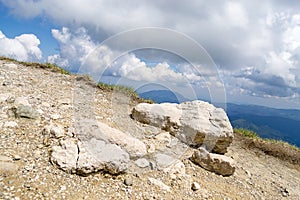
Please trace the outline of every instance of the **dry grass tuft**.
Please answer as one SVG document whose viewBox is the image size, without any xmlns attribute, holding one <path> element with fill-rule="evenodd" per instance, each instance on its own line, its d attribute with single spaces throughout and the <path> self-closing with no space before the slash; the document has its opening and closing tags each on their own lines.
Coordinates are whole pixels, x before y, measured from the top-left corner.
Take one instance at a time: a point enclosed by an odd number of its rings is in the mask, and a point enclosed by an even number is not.
<svg viewBox="0 0 300 200">
<path fill-rule="evenodd" d="M 234 129 L 235 136 L 237 137 L 236 139 L 243 141 L 246 146 L 246 147 L 251 148 L 259 149 L 260 150 L 266 154 L 281 159 L 281 160 L 290 162 L 292 164 L 300 165 L 300 149 L 297 147 L 286 142 L 278 140 L 270 139 L 265 139 L 261 138 L 255 133 L 254 132 L 243 129 Z"/>
</svg>

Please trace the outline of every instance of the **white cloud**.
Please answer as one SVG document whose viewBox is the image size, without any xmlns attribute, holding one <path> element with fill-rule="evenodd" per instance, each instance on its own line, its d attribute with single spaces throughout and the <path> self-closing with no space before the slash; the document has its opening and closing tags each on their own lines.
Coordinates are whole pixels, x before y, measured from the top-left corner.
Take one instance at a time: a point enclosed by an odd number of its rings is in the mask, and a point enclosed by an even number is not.
<svg viewBox="0 0 300 200">
<path fill-rule="evenodd" d="M 63 27 L 62 30 L 52 30 L 53 37 L 58 41 L 60 48 L 60 54 L 53 55 L 48 57 L 48 61 L 56 63 L 67 68 L 72 71 L 89 74 L 96 79 L 100 79 L 96 76 L 107 75 L 124 77 L 136 81 L 144 81 L 155 82 L 159 81 L 172 82 L 175 84 L 180 84 L 185 83 L 188 79 L 197 81 L 199 76 L 190 72 L 188 77 L 185 73 L 176 72 L 166 62 L 160 63 L 154 66 L 149 67 L 146 63 L 142 61 L 132 53 L 126 54 L 118 58 L 119 53 L 110 49 L 109 47 L 103 45 L 99 45 L 92 41 L 86 30 L 83 28 L 78 29 L 73 33 L 67 28 Z"/>
<path fill-rule="evenodd" d="M 169 80 L 179 80 L 183 77 L 190 81 L 195 80 L 200 81 L 199 74 L 188 71 L 175 71 L 165 63 L 161 62 L 159 66 L 149 67 L 138 58 L 133 55 L 127 55 L 119 60 L 114 60 L 116 53 L 107 47 L 99 47 L 96 54 L 108 54 L 100 60 L 95 56 L 86 57 L 92 49 L 98 47 L 99 43 L 113 34 L 133 28 L 154 26 L 173 29 L 185 33 L 203 45 L 222 71 L 226 71 L 224 78 L 231 87 L 236 87 L 236 91 L 256 95 L 271 95 L 276 96 L 276 92 L 283 93 L 278 95 L 296 98 L 299 90 L 293 89 L 300 85 L 299 69 L 300 59 L 300 11 L 300 4 L 289 1 L 274 1 L 270 0 L 262 1 L 255 0 L 251 1 L 215 1 L 195 0 L 184 2 L 168 0 L 164 1 L 130 1 L 114 0 L 110 1 L 98 0 L 75 1 L 69 0 L 62 1 L 56 0 L 29 0 L 25 1 L 21 0 L 0 0 L 9 7 L 14 14 L 32 18 L 38 16 L 47 17 L 57 24 L 64 26 L 69 26 L 73 30 L 79 27 L 86 27 L 87 30 L 71 31 L 65 28 L 61 30 L 53 30 L 52 35 L 58 42 L 60 46 L 60 53 L 49 57 L 49 61 L 55 61 L 64 66 L 81 66 L 84 61 L 91 71 L 108 68 L 106 72 L 115 75 L 125 75 L 134 79 L 142 79 L 150 80 L 156 78 L 163 78 Z M 279 90 L 272 84 L 272 79 L 285 82 L 281 86 L 283 90 Z M 244 72 L 246 67 L 253 67 L 255 73 L 247 76 Z M 211 76 L 202 70 L 204 77 Z M 245 77 L 235 77 L 236 72 Z M 112 62 L 117 62 L 112 66 L 108 67 Z M 161 70 L 161 75 L 156 71 Z M 169 73 L 169 78 L 165 73 L 165 72 Z M 100 65 L 92 65 L 96 63 Z"/>
<path fill-rule="evenodd" d="M 42 53 L 40 49 L 39 48 L 40 40 L 33 34 L 23 34 L 14 38 L 7 38 L 0 30 L 0 55 L 5 56 L 12 57 L 22 61 L 26 61 L 39 60 L 42 58 Z"/>
<path fill-rule="evenodd" d="M 230 1 L 232 2 L 227 2 L 225 5 L 225 15 L 227 18 L 227 20 L 231 25 L 239 27 L 246 28 L 248 24 L 248 18 L 247 14 L 245 10 L 241 4 L 237 2 L 234 2 Z"/>
<path fill-rule="evenodd" d="M 81 64 L 87 55 L 97 47 L 97 44 L 95 44 L 87 33 L 86 29 L 82 28 L 77 29 L 74 33 L 71 33 L 69 29 L 63 26 L 62 30 L 53 29 L 52 32 L 52 36 L 56 39 L 59 44 L 60 52 L 60 54 L 53 55 L 48 57 L 48 62 L 56 63 L 61 66 L 68 68 L 69 70 L 73 70 L 75 66 L 76 67 L 78 68 Z"/>
<path fill-rule="evenodd" d="M 132 80 L 139 81 L 143 81 L 156 82 L 163 81 L 170 82 L 176 84 L 181 84 L 185 82 L 185 78 L 182 73 L 177 73 L 173 70 L 170 68 L 169 64 L 165 63 L 158 63 L 156 66 L 152 67 L 148 67 L 145 62 L 143 62 L 134 55 L 132 54 L 128 56 L 127 55 L 127 60 L 122 64 L 119 70 L 119 72 L 120 76 L 128 78 Z"/>
</svg>

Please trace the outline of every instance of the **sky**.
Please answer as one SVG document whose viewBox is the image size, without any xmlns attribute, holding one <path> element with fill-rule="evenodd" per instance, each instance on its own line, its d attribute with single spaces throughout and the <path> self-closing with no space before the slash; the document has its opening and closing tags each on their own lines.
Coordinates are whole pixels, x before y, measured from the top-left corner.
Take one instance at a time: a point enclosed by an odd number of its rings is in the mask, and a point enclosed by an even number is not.
<svg viewBox="0 0 300 200">
<path fill-rule="evenodd" d="M 300 4 L 297 0 L 283 1 L 278 0 L 252 1 L 223 1 L 219 0 L 209 1 L 201 0 L 179 1 L 168 0 L 156 1 L 134 0 L 130 1 L 116 0 L 64 0 L 0 0 L 0 55 L 13 57 L 21 61 L 48 62 L 55 63 L 73 72 L 84 72 L 100 76 L 100 80 L 104 79 L 133 86 L 137 89 L 151 83 L 180 93 L 190 98 L 215 99 L 215 101 L 223 101 L 244 104 L 254 104 L 280 108 L 300 108 Z"/>
</svg>

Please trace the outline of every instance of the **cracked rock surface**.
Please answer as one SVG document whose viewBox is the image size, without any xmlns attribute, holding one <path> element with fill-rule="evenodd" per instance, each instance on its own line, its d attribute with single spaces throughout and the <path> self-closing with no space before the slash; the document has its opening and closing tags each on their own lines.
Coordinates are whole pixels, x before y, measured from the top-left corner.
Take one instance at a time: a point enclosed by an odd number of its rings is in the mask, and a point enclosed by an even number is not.
<svg viewBox="0 0 300 200">
<path fill-rule="evenodd" d="M 186 102 L 179 104 L 172 103 L 152 104 L 142 103 L 135 106 L 132 112 L 132 117 L 136 120 L 140 122 L 156 126 L 168 131 L 183 142 L 195 147 L 205 146 L 210 151 L 223 154 L 227 152 L 227 148 L 231 143 L 233 139 L 233 130 L 228 118 L 223 109 L 214 107 L 213 105 L 202 101 L 197 100 L 190 102 Z"/>
</svg>

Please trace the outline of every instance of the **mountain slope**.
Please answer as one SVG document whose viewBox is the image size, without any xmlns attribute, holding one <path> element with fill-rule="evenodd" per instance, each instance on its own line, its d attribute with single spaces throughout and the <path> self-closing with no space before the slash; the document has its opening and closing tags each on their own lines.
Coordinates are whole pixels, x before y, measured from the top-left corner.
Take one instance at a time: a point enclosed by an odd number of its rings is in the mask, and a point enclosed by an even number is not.
<svg viewBox="0 0 300 200">
<path fill-rule="evenodd" d="M 233 127 L 240 128 L 246 128 L 254 131 L 258 133 L 261 137 L 268 138 L 283 140 L 300 147 L 300 110 L 276 109 L 261 106 L 245 105 L 228 104 L 227 109 L 227 113 L 232 123 Z"/>
<path fill-rule="evenodd" d="M 171 144 L 177 147 L 179 142 L 171 135 L 152 126 L 135 122 L 129 115 L 130 111 L 138 102 L 122 93 L 106 90 L 96 87 L 88 80 L 75 75 L 66 75 L 54 72 L 50 69 L 43 69 L 36 66 L 27 65 L 0 59 L 0 173 L 0 199 L 155 199 L 281 199 L 285 197 L 292 199 L 300 199 L 300 171 L 299 166 L 269 155 L 257 148 L 251 147 L 256 144 L 255 140 L 245 143 L 242 136 L 237 134 L 226 155 L 232 157 L 236 163 L 236 169 L 235 174 L 229 177 L 223 177 L 207 171 L 191 162 L 188 157 L 178 156 L 179 165 L 175 165 L 167 170 L 159 170 L 153 163 L 146 167 L 139 169 L 132 167 L 125 173 L 117 176 L 108 174 L 104 172 L 94 173 L 87 176 L 66 173 L 49 161 L 49 157 L 54 147 L 67 137 L 72 137 L 77 134 L 71 128 L 72 123 L 79 117 L 74 114 L 76 109 L 87 108 L 94 106 L 92 110 L 96 119 L 110 126 L 129 133 L 147 143 L 147 151 L 152 152 L 161 147 L 165 147 L 166 151 L 161 153 L 168 153 Z M 28 104 L 41 115 L 39 119 L 17 118 L 13 113 L 15 103 Z M 47 135 L 46 126 L 53 124 L 61 128 L 60 131 L 70 133 L 64 136 L 57 130 Z M 85 88 L 91 92 L 92 98 L 90 102 L 86 95 L 76 96 L 73 92 L 86 92 Z M 85 86 L 77 91 L 74 83 L 79 80 Z M 191 189 L 193 181 L 200 185 L 200 189 L 196 190 Z M 182 152 L 188 155 L 193 152 Z M 82 115 L 88 114 L 82 111 Z M 153 145 L 150 141 L 156 141 Z M 83 155 L 87 152 L 79 152 Z M 81 98 L 79 102 L 77 98 Z"/>
</svg>

